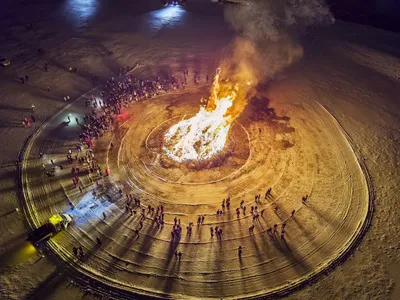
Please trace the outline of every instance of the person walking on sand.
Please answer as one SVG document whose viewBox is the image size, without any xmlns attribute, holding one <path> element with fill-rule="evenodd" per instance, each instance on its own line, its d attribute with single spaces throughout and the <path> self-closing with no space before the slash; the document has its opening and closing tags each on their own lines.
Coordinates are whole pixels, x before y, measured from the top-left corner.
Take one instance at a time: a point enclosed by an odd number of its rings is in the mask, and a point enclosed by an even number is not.
<svg viewBox="0 0 400 300">
<path fill-rule="evenodd" d="M 24 124 L 28 127 L 32 126 L 31 125 L 28 119 L 28 118 L 25 117 L 24 120 Z"/>
<path fill-rule="evenodd" d="M 249 233 L 252 234 L 253 234 L 255 226 L 254 227 L 254 223 L 253 225 L 249 227 Z"/>
<path fill-rule="evenodd" d="M 265 198 L 266 200 L 268 196 L 269 197 L 271 193 L 272 188 L 271 187 L 269 188 L 268 189 L 265 194 Z"/>
<path fill-rule="evenodd" d="M 239 246 L 238 249 L 238 255 L 240 259 L 242 256 L 242 250 L 243 252 L 242 248 L 243 250 L 242 246 Z"/>
<path fill-rule="evenodd" d="M 32 113 L 36 112 L 35 111 L 35 105 L 33 104 L 32 103 L 31 108 Z"/>
</svg>

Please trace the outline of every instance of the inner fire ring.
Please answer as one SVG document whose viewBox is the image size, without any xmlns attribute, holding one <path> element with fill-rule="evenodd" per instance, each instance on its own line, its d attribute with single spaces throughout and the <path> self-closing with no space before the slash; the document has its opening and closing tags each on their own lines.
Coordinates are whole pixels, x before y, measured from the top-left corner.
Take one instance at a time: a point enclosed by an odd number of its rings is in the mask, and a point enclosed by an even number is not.
<svg viewBox="0 0 400 300">
<path fill-rule="evenodd" d="M 164 138 L 170 128 L 175 125 L 182 116 L 175 116 L 161 123 L 152 129 L 145 139 L 144 144 L 137 156 L 144 165 L 147 172 L 165 182 L 184 184 L 207 184 L 223 180 L 238 173 L 247 163 L 251 155 L 250 142 L 249 134 L 243 125 L 235 121 L 231 124 L 225 144 L 222 150 L 216 153 L 210 158 L 201 160 L 187 160 L 180 162 L 173 159 L 164 152 Z M 130 162 L 124 161 L 124 165 L 130 165 Z M 137 155 L 130 155 L 131 159 Z M 131 134 L 128 134 L 129 138 L 130 141 Z"/>
</svg>

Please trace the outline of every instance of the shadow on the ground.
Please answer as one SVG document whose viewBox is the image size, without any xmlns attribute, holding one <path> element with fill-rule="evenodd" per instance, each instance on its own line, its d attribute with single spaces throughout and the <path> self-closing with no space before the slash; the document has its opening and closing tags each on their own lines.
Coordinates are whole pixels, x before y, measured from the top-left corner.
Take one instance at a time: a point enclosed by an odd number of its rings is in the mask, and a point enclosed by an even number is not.
<svg viewBox="0 0 400 300">
<path fill-rule="evenodd" d="M 56 268 L 50 275 L 46 277 L 46 279 L 41 282 L 38 286 L 26 295 L 24 299 L 28 300 L 39 300 L 46 299 L 51 293 L 52 290 L 56 290 L 61 284 L 65 282 L 66 278 L 63 275 L 62 276 Z"/>
</svg>

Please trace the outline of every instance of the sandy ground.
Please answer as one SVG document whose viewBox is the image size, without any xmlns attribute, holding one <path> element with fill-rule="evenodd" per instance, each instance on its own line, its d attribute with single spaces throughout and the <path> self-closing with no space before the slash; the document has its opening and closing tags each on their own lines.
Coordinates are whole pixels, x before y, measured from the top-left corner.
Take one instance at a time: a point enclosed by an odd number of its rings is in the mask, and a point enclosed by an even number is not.
<svg viewBox="0 0 400 300">
<path fill-rule="evenodd" d="M 231 30 L 225 25 L 219 7 L 192 7 L 188 10 L 165 14 L 156 9 L 155 2 L 135 14 L 134 8 L 108 7 L 96 8 L 98 4 L 80 4 L 69 1 L 72 6 L 60 7 L 56 5 L 45 8 L 34 18 L 21 14 L 15 26 L 14 14 L 5 12 L 6 16 L 3 20 L 1 53 L 12 60 L 12 65 L 1 70 L 1 132 L 4 142 L 1 152 L 1 189 L 2 195 L 1 218 L 1 251 L 3 255 L 1 273 L 1 292 L 5 299 L 37 298 L 44 299 L 77 299 L 89 297 L 72 285 L 48 259 L 39 257 L 24 242 L 27 228 L 23 217 L 14 210 L 19 206 L 15 192 L 15 157 L 29 134 L 29 129 L 21 127 L 22 118 L 29 113 L 30 104 L 35 103 L 37 123 L 53 115 L 65 104 L 62 98 L 68 94 L 73 99 L 91 88 L 91 75 L 95 74 L 101 78 L 107 77 L 120 66 L 143 61 L 146 66 L 145 74 L 163 72 L 169 68 L 179 71 L 185 68 L 211 74 L 232 36 Z M 284 104 L 298 106 L 317 101 L 323 104 L 341 124 L 364 159 L 372 178 L 376 198 L 374 218 L 370 229 L 351 258 L 314 284 L 291 295 L 293 299 L 319 299 L 323 294 L 326 299 L 350 298 L 395 299 L 399 297 L 398 277 L 399 263 L 399 230 L 397 192 L 398 172 L 399 106 L 397 102 L 398 91 L 399 39 L 398 35 L 361 26 L 337 22 L 334 26 L 311 34 L 304 38 L 305 58 L 286 72 L 284 77 L 272 84 L 267 92 L 272 107 Z M 80 74 L 71 74 L 65 71 L 69 65 L 78 66 Z M 18 77 L 27 74 L 30 78 L 28 85 L 19 83 Z M 33 22 L 34 31 L 24 31 L 23 22 Z M 288 108 L 278 111 L 278 115 L 294 114 Z M 49 61 L 49 72 L 44 72 L 43 60 Z M 46 52 L 41 57 L 35 50 L 41 46 Z M 114 51 L 112 56 L 102 56 L 105 49 Z M 50 93 L 45 89 L 51 87 Z"/>
</svg>

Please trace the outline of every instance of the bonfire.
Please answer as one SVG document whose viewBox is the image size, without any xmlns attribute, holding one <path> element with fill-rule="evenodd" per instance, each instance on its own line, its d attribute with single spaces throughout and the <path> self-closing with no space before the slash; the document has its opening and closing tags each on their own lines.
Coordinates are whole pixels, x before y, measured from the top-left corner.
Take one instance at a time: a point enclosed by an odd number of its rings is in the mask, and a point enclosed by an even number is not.
<svg viewBox="0 0 400 300">
<path fill-rule="evenodd" d="M 211 94 L 206 106 L 201 106 L 199 111 L 196 115 L 189 119 L 183 120 L 171 127 L 164 136 L 163 151 L 170 158 L 178 162 L 183 162 L 192 160 L 201 161 L 209 159 L 219 152 L 223 150 L 228 136 L 229 130 L 234 119 L 234 116 L 231 111 L 232 110 L 234 101 L 237 97 L 239 88 L 238 84 L 231 87 L 228 93 L 224 90 L 221 97 L 220 74 L 220 69 L 218 69 L 214 78 L 211 90 Z"/>
</svg>

